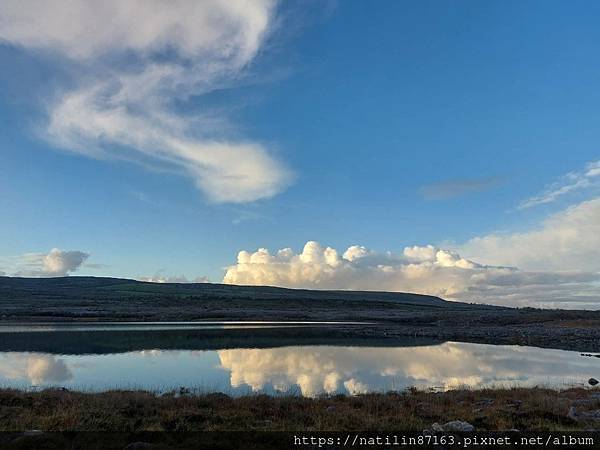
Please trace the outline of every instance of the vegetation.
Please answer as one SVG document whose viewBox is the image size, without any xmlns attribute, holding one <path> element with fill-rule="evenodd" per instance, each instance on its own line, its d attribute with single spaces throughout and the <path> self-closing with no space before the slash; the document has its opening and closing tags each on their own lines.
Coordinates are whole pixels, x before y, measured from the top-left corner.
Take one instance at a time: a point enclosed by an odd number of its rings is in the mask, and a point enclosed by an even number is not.
<svg viewBox="0 0 600 450">
<path fill-rule="evenodd" d="M 45 431 L 109 431 L 114 432 L 169 431 L 249 430 L 276 431 L 413 430 L 420 431 L 430 428 L 434 422 L 443 423 L 455 420 L 467 421 L 479 431 L 516 429 L 524 431 L 582 430 L 600 426 L 600 416 L 596 420 L 593 412 L 600 409 L 600 390 L 577 388 L 560 391 L 537 388 L 515 388 L 511 389 L 457 390 L 439 393 L 413 390 L 401 393 L 374 394 L 312 398 L 292 397 L 272 397 L 261 395 L 232 398 L 223 394 L 189 395 L 170 394 L 162 395 L 139 391 L 114 391 L 103 393 L 84 393 L 59 390 L 47 390 L 39 392 L 26 392 L 14 390 L 0 390 L 0 431 L 40 430 Z"/>
<path fill-rule="evenodd" d="M 339 321 L 363 322 L 359 325 L 337 325 L 333 327 L 321 327 L 322 336 L 312 331 L 311 338 L 319 339 L 323 337 L 340 339 L 361 338 L 393 340 L 404 337 L 418 337 L 436 340 L 526 345 L 600 353 L 600 311 L 576 311 L 503 308 L 445 301 L 436 297 L 405 293 L 298 290 L 259 286 L 237 286 L 203 283 L 196 284 L 150 283 L 113 278 L 77 277 L 38 279 L 0 277 L 0 323 L 30 322 L 149 321 L 263 320 L 280 321 Z M 18 342 L 0 342 L 2 350 L 19 350 Z M 101 345 L 99 351 L 107 350 Z"/>
</svg>

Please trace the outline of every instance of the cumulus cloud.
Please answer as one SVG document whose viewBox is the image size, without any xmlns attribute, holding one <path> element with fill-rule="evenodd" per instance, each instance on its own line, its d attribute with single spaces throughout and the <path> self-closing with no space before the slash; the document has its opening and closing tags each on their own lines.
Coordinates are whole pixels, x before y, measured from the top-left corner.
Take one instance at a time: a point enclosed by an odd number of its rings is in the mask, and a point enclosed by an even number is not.
<svg viewBox="0 0 600 450">
<path fill-rule="evenodd" d="M 90 254 L 80 251 L 66 251 L 55 248 L 48 253 L 35 253 L 24 255 L 21 259 L 20 264 L 24 267 L 15 273 L 14 276 L 37 277 L 62 277 L 78 270 L 85 262 L 89 258 Z"/>
<path fill-rule="evenodd" d="M 566 272 L 552 272 L 522 271 L 514 267 L 495 265 L 485 265 L 463 257 L 453 251 L 437 248 L 431 245 L 407 247 L 400 253 L 379 253 L 361 246 L 351 246 L 341 255 L 336 249 L 325 247 L 314 241 L 308 241 L 300 254 L 289 248 L 283 249 L 273 254 L 263 247 L 252 253 L 247 251 L 239 252 L 236 264 L 228 267 L 223 282 L 231 284 L 252 285 L 270 285 L 297 288 L 400 291 L 436 295 L 447 299 L 521 306 L 540 305 L 539 299 L 546 300 L 543 306 L 556 307 L 568 302 L 572 308 L 577 302 L 596 307 L 599 290 L 591 284 L 600 280 L 598 273 L 580 271 Z"/>
<path fill-rule="evenodd" d="M 0 11 L 0 40 L 16 46 L 48 52 L 63 57 L 85 74 L 80 84 L 66 90 L 49 105 L 46 135 L 56 146 L 93 157 L 125 159 L 184 174 L 191 178 L 208 199 L 215 202 L 247 202 L 270 197 L 284 189 L 291 181 L 291 172 L 270 154 L 262 144 L 235 136 L 226 118 L 205 108 L 201 113 L 185 113 L 181 105 L 188 105 L 191 98 L 198 100 L 202 95 L 239 83 L 244 71 L 257 55 L 273 26 L 276 0 L 243 1 L 145 0 L 91 2 L 84 0 L 46 2 L 41 0 L 5 0 Z"/>
<path fill-rule="evenodd" d="M 407 247 L 401 252 L 377 252 L 358 245 L 351 246 L 344 252 L 309 241 L 299 254 L 288 248 L 273 254 L 263 248 L 252 253 L 245 251 L 239 253 L 236 264 L 228 267 L 224 279 L 224 283 L 243 284 L 263 284 L 301 288 L 404 291 L 435 295 L 448 299 L 513 306 L 528 306 L 562 308 L 600 308 L 600 224 L 600 198 L 595 198 L 569 207 L 550 216 L 538 226 L 527 231 L 479 236 L 447 250 L 430 245 Z M 589 178 L 600 171 L 600 166 L 589 164 L 586 173 Z"/>
<path fill-rule="evenodd" d="M 543 204 L 551 203 L 555 201 L 559 198 L 575 191 L 580 190 L 587 189 L 600 186 L 600 160 L 588 163 L 583 171 L 577 172 L 571 172 L 566 175 L 559 181 L 553 184 L 540 195 L 532 197 L 524 201 L 519 205 L 519 209 L 524 209 Z"/>
<path fill-rule="evenodd" d="M 540 305 L 540 300 L 546 300 L 545 306 L 559 306 L 568 301 L 571 308 L 578 302 L 587 306 L 597 307 L 599 290 L 592 284 L 600 279 L 598 273 L 580 271 L 556 272 L 523 271 L 513 267 L 494 265 L 485 265 L 462 257 L 457 253 L 429 245 L 425 246 L 406 247 L 402 253 L 379 253 L 357 245 L 351 246 L 341 255 L 336 249 L 321 246 L 318 242 L 312 241 L 306 243 L 301 253 L 295 253 L 291 248 L 285 248 L 273 254 L 263 247 L 255 252 L 242 251 L 238 254 L 237 263 L 227 268 L 223 282 L 231 284 L 281 286 L 295 288 L 336 289 L 413 292 L 440 296 L 447 299 L 521 306 Z"/>
</svg>

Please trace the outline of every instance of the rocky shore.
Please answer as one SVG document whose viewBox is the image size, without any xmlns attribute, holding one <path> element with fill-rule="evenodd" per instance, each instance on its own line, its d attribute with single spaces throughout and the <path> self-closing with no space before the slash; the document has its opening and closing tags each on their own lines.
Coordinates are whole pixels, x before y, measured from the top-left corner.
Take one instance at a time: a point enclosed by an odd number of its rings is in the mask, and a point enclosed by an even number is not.
<svg viewBox="0 0 600 450">
<path fill-rule="evenodd" d="M 0 325 L 21 322 L 98 322 L 133 321 L 137 322 L 168 321 L 298 321 L 364 322 L 362 324 L 322 327 L 319 332 L 323 336 L 345 339 L 364 337 L 395 340 L 401 337 L 418 337 L 441 341 L 449 340 L 480 343 L 525 345 L 596 353 L 600 352 L 600 311 L 520 309 L 451 302 L 435 297 L 407 293 L 293 290 L 269 287 L 235 286 L 212 284 L 162 284 L 110 278 L 72 277 L 56 279 L 23 279 L 0 277 Z"/>
</svg>

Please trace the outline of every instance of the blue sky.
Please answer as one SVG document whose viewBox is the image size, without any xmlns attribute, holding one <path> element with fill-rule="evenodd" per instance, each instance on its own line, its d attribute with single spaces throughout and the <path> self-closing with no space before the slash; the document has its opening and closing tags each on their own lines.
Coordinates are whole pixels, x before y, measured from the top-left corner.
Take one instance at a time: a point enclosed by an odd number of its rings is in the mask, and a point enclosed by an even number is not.
<svg viewBox="0 0 600 450">
<path fill-rule="evenodd" d="M 471 240 L 500 235 L 505 239 L 544 228 L 544 222 L 597 197 L 596 176 L 548 202 L 519 208 L 525 201 L 584 178 L 598 159 L 600 80 L 598 4 L 591 2 L 384 2 L 290 3 L 256 2 L 254 11 L 240 13 L 219 2 L 191 11 L 183 1 L 175 8 L 173 21 L 184 30 L 173 38 L 160 21 L 142 39 L 122 23 L 113 26 L 126 37 L 115 41 L 92 30 L 63 30 L 60 5 L 43 21 L 31 2 L 8 2 L 8 8 L 30 26 L 26 32 L 0 15 L 0 205 L 0 269 L 11 275 L 37 264 L 53 248 L 90 254 L 75 273 L 129 277 L 184 276 L 190 280 L 203 275 L 219 282 L 240 250 L 292 248 L 298 255 L 308 240 L 343 251 L 356 244 L 382 255 L 413 246 L 447 248 L 476 262 L 536 271 L 579 271 L 592 280 L 600 266 L 577 246 L 566 258 L 553 253 L 539 262 L 498 257 L 489 247 L 476 247 Z M 116 101 L 108 81 L 143 75 L 163 61 L 170 71 L 154 85 L 136 77 L 123 105 L 127 112 L 117 129 L 95 123 L 97 111 L 88 105 L 73 119 L 64 108 L 71 93 L 86 95 L 99 85 Z M 220 178 L 214 183 L 184 151 L 212 152 L 211 142 L 235 143 L 233 157 L 220 164 L 243 161 L 240 171 L 251 170 L 250 188 Z M 229 278 L 234 282 L 344 288 L 339 278 L 333 285 L 270 274 L 265 278 Z M 224 9 L 227 23 L 215 23 L 217 38 L 195 35 L 198 25 L 216 9 Z M 85 6 L 76 11 L 82 24 L 100 14 Z M 136 135 L 126 120 L 143 130 L 151 129 L 168 137 Z M 120 6 L 109 1 L 103 13 L 110 19 Z M 218 76 L 205 75 L 207 61 L 220 67 Z M 160 154 L 164 142 L 174 146 L 166 161 Z M 233 44 L 234 56 L 214 57 Z M 131 25 L 143 21 L 145 12 L 127 19 Z M 266 22 L 255 25 L 256 14 L 263 14 Z M 572 265 L 560 266 L 558 259 L 568 261 L 574 253 Z M 106 101 L 99 95 L 89 104 Z M 148 90 L 136 99 L 135 90 Z M 250 32 L 237 31 L 249 23 Z M 176 88 L 164 87 L 176 79 Z M 217 148 L 216 156 L 230 150 Z M 186 132 L 171 131 L 181 125 Z"/>
</svg>

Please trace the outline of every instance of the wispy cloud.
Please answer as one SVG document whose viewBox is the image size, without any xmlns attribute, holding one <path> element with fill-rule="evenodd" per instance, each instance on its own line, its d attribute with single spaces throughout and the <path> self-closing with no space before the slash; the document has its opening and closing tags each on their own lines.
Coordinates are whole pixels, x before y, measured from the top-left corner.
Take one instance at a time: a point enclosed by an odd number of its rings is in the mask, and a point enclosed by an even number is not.
<svg viewBox="0 0 600 450">
<path fill-rule="evenodd" d="M 537 226 L 525 231 L 509 233 L 496 233 L 474 238 L 455 249 L 459 252 L 488 264 L 500 264 L 513 265 L 530 270 L 546 270 L 550 271 L 561 270 L 576 270 L 600 273 L 600 206 L 600 198 L 595 198 L 569 207 L 550 216 Z"/>
<path fill-rule="evenodd" d="M 486 177 L 488 178 L 468 179 L 454 179 L 426 185 L 420 188 L 419 193 L 427 200 L 443 200 L 458 197 L 472 193 L 484 191 L 494 187 L 500 183 L 502 179 L 498 177 Z"/>
<path fill-rule="evenodd" d="M 600 160 L 588 163 L 583 171 L 569 173 L 564 176 L 558 181 L 547 188 L 542 194 L 530 198 L 524 201 L 519 205 L 519 209 L 524 209 L 544 204 L 551 203 L 563 196 L 575 191 L 600 187 Z"/>
<path fill-rule="evenodd" d="M 202 95 L 240 83 L 245 71 L 259 53 L 273 26 L 277 4 L 275 0 L 208 0 L 204 1 L 184 0 L 105 0 L 98 2 L 79 0 L 49 2 L 38 0 L 5 0 L 0 11 L 0 41 L 28 49 L 41 50 L 63 58 L 84 73 L 79 85 L 68 88 L 49 105 L 46 137 L 58 147 L 97 158 L 114 158 L 130 160 L 189 176 L 210 201 L 241 203 L 270 197 L 282 191 L 292 180 L 291 172 L 269 152 L 263 144 L 237 136 L 229 127 L 218 126 L 229 121 L 219 112 L 205 110 L 192 115 L 183 111 L 191 98 L 200 103 Z"/>
</svg>

